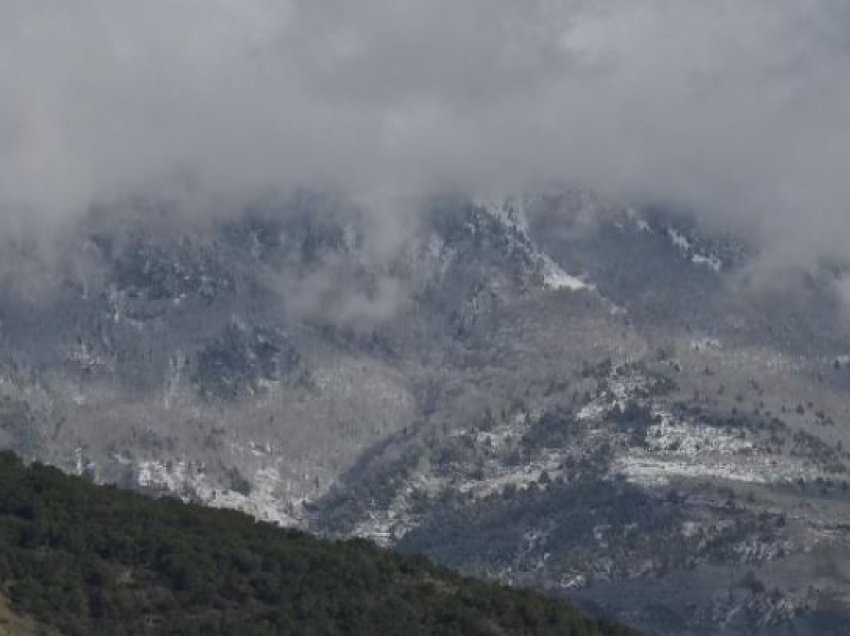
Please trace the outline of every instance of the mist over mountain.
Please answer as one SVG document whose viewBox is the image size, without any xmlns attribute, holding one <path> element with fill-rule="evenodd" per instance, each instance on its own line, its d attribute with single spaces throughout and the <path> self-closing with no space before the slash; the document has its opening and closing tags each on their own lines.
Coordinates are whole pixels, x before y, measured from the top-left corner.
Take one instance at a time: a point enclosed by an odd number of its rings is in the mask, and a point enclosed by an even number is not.
<svg viewBox="0 0 850 636">
<path fill-rule="evenodd" d="M 848 196 L 842 169 L 847 160 L 850 83 L 847 10 L 827 1 L 712 2 L 536 0 L 532 2 L 396 2 L 326 3 L 217 0 L 208 4 L 182 0 L 152 7 L 124 1 L 31 7 L 31 3 L 14 0 L 3 4 L 0 80 L 5 96 L 0 111 L 0 185 L 5 234 L 35 218 L 42 233 L 84 215 L 92 205 L 131 195 L 193 194 L 184 204 L 204 216 L 217 207 L 236 208 L 264 193 L 300 187 L 337 189 L 357 198 L 381 202 L 382 214 L 398 215 L 401 200 L 453 189 L 484 196 L 512 193 L 552 182 L 583 186 L 631 202 L 665 202 L 695 210 L 712 225 L 749 231 L 787 259 L 814 262 L 828 251 L 844 257 Z"/>
<path fill-rule="evenodd" d="M 712 2 L 543 0 L 508 2 L 186 0 L 142 5 L 121 0 L 41 4 L 11 0 L 0 6 L 0 434 L 1 446 L 95 481 L 251 514 L 260 519 L 334 538 L 360 537 L 500 582 L 533 586 L 658 634 L 844 634 L 849 620 L 850 317 L 848 313 L 850 198 L 843 167 L 850 161 L 850 12 L 827 0 Z"/>
</svg>

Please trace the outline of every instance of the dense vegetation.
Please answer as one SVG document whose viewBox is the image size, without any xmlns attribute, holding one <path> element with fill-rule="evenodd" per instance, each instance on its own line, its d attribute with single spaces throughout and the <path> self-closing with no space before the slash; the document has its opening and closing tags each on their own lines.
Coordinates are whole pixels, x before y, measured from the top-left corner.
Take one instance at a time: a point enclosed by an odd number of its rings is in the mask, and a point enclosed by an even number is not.
<svg viewBox="0 0 850 636">
<path fill-rule="evenodd" d="M 168 499 L 152 500 L 137 494 L 97 486 L 38 463 L 26 468 L 12 453 L 0 453 L 0 594 L 9 598 L 15 611 L 69 634 L 465 634 L 568 634 L 573 635 L 626 634 L 630 631 L 587 616 L 554 600 L 522 590 L 513 590 L 460 577 L 436 566 L 424 558 L 401 557 L 359 541 L 333 543 L 259 522 L 236 512 L 207 509 Z"/>
</svg>

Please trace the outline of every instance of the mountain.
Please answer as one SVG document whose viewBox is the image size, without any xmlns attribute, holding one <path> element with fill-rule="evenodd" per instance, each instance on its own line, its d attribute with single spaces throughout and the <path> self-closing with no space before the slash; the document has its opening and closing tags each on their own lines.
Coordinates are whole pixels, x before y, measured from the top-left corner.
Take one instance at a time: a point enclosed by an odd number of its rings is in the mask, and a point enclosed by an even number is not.
<svg viewBox="0 0 850 636">
<path fill-rule="evenodd" d="M 722 234 L 700 225 L 685 210 L 614 204 L 581 190 L 556 190 L 529 195 L 480 199 L 452 193 L 424 200 L 415 212 L 381 213 L 338 197 L 307 192 L 214 215 L 188 213 L 165 201 L 132 201 L 99 211 L 60 237 L 53 251 L 10 238 L 3 252 L 9 274 L 0 279 L 0 444 L 92 480 L 248 513 L 261 519 L 335 538 L 360 537 L 504 583 L 533 586 L 606 612 L 653 634 L 838 634 L 850 619 L 848 477 L 850 344 L 839 286 L 847 268 L 842 264 L 766 270 L 758 247 L 743 234 Z"/>
<path fill-rule="evenodd" d="M 27 629 L 29 633 L 110 634 L 502 634 L 625 635 L 632 631 L 588 616 L 557 601 L 538 595 L 463 578 L 422 559 L 398 557 L 361 541 L 332 543 L 256 521 L 245 515 L 187 505 L 171 499 L 154 499 L 91 484 L 42 465 L 25 466 L 9 452 L 0 454 L 0 588 L 18 614 L 11 614 L 4 601 L 2 620 L 14 630 Z"/>
</svg>

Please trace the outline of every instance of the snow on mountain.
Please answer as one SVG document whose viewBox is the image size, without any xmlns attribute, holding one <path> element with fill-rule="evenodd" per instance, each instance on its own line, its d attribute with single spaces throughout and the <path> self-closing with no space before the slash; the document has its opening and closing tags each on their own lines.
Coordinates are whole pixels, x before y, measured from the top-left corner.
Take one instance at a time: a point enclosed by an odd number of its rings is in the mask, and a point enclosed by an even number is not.
<svg viewBox="0 0 850 636">
<path fill-rule="evenodd" d="M 531 238 L 527 214 L 521 196 L 508 196 L 503 198 L 477 199 L 476 203 L 504 225 L 511 234 L 515 234 L 522 242 L 529 255 L 538 265 L 541 270 L 544 286 L 549 289 L 556 290 L 564 289 L 572 291 L 585 290 L 592 290 L 596 288 L 581 278 L 567 273 L 547 254 L 536 246 Z"/>
<path fill-rule="evenodd" d="M 703 252 L 696 248 L 694 245 L 686 236 L 676 229 L 671 227 L 667 229 L 667 233 L 674 245 L 682 252 L 685 257 L 689 257 L 693 263 L 706 266 L 718 273 L 722 270 L 723 266 L 722 262 L 715 254 Z"/>
<path fill-rule="evenodd" d="M 79 230 L 91 277 L 76 281 L 73 268 L 51 299 L 36 305 L 5 293 L 0 301 L 0 441 L 33 459 L 48 461 L 93 479 L 247 512 L 265 520 L 341 537 L 360 536 L 503 581 L 579 594 L 621 616 L 618 601 L 639 589 L 643 596 L 631 606 L 662 609 L 634 620 L 652 633 L 722 633 L 724 620 L 739 611 L 767 621 L 789 620 L 782 606 L 816 612 L 818 593 L 843 604 L 850 592 L 842 577 L 815 573 L 820 554 L 850 554 L 848 499 L 850 449 L 846 319 L 828 293 L 815 285 L 809 296 L 746 294 L 725 282 L 750 253 L 734 240 L 707 236 L 677 216 L 603 206 L 578 193 L 535 198 L 438 196 L 379 258 L 368 249 L 370 225 L 341 203 L 310 195 L 204 227 L 165 232 L 133 217 L 124 224 Z M 741 568 L 753 568 L 766 583 L 740 589 Z M 802 595 L 789 584 L 789 570 L 813 591 Z"/>
</svg>

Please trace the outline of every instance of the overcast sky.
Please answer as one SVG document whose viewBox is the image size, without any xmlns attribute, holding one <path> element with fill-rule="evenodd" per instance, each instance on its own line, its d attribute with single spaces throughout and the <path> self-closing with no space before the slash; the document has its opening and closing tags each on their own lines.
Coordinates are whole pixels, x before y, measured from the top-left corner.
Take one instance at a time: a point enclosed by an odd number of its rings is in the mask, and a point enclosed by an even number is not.
<svg viewBox="0 0 850 636">
<path fill-rule="evenodd" d="M 669 199 L 700 211 L 710 221 L 751 226 L 766 243 L 806 255 L 829 250 L 850 254 L 850 3 L 841 0 L 131 0 L 4 0 L 0 5 L 0 201 L 5 222 L 35 218 L 57 224 L 84 211 L 93 201 L 158 189 L 185 179 L 204 190 L 237 198 L 291 185 L 332 186 L 357 195 L 377 198 L 461 187 L 477 194 L 509 192 L 552 180 L 582 184 L 604 193 L 636 200 Z"/>
</svg>

